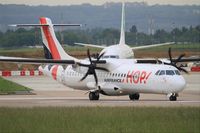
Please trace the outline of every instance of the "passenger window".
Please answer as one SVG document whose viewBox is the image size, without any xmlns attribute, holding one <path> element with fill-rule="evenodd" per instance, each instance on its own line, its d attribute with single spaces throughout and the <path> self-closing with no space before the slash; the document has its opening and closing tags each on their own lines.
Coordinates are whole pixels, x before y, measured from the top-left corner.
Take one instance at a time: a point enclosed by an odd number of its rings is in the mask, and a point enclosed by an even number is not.
<svg viewBox="0 0 200 133">
<path fill-rule="evenodd" d="M 155 74 L 156 75 L 158 75 L 160 71 L 159 69 Z"/>
<path fill-rule="evenodd" d="M 161 70 L 159 74 L 160 75 L 165 75 L 165 71 L 163 70 Z"/>
<path fill-rule="evenodd" d="M 103 58 L 109 58 L 109 56 L 103 56 Z"/>
<path fill-rule="evenodd" d="M 166 70 L 166 75 L 175 75 L 174 71 L 172 70 Z"/>
<path fill-rule="evenodd" d="M 111 54 L 110 58 L 116 58 L 116 56 L 112 55 Z"/>
</svg>

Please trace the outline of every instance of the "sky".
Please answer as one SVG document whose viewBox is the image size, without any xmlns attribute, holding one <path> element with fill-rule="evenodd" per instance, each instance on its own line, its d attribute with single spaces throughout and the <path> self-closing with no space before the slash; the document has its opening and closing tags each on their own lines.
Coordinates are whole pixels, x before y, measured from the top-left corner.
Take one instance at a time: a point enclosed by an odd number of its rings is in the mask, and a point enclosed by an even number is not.
<svg viewBox="0 0 200 133">
<path fill-rule="evenodd" d="M 101 5 L 107 2 L 122 2 L 123 0 L 0 0 L 0 3 L 3 4 L 18 4 L 35 5 L 48 5 L 52 6 L 61 5 L 75 5 L 79 4 L 88 3 L 95 5 Z M 146 2 L 150 5 L 159 4 L 164 5 L 162 4 L 181 5 L 194 5 L 192 4 L 200 5 L 200 0 L 124 0 L 126 2 Z"/>
</svg>

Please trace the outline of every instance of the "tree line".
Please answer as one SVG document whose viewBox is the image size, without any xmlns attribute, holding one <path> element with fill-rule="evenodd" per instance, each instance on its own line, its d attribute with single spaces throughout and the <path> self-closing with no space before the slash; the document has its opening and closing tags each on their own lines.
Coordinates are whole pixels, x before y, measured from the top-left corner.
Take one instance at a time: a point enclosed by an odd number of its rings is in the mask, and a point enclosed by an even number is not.
<svg viewBox="0 0 200 133">
<path fill-rule="evenodd" d="M 142 32 L 138 32 L 137 28 L 134 24 L 126 33 L 126 43 L 130 45 L 138 45 L 151 44 L 169 42 L 179 42 L 196 43 L 200 43 L 200 25 L 199 25 L 195 27 L 189 26 L 191 27 L 174 28 L 174 29 L 170 31 L 166 31 L 163 29 L 159 29 L 154 32 L 156 33 L 151 34 L 147 34 Z M 108 28 L 105 29 L 101 28 L 96 28 L 94 29 L 70 29 L 56 32 L 56 35 L 59 41 L 63 44 L 74 45 L 75 42 L 90 43 L 100 45 L 105 45 L 117 44 L 119 41 L 120 36 L 120 32 L 118 29 Z M 0 47 L 5 48 L 12 47 L 17 48 L 15 47 L 33 46 L 38 45 L 42 45 L 42 38 L 41 36 L 40 29 L 28 29 L 20 28 L 16 30 L 8 30 L 5 32 L 0 32 Z"/>
</svg>

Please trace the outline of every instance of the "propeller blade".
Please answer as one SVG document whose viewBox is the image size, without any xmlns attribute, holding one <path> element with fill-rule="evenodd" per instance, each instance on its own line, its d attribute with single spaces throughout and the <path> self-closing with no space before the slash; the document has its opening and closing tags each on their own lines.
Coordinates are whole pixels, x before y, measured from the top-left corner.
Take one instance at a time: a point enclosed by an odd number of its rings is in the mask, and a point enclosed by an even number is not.
<svg viewBox="0 0 200 133">
<path fill-rule="evenodd" d="M 109 72 L 109 70 L 105 68 L 100 67 L 96 67 L 95 69 L 102 70 L 108 72 Z"/>
<path fill-rule="evenodd" d="M 171 62 L 172 64 L 172 59 L 171 50 L 171 46 L 168 50 L 168 54 Z"/>
<path fill-rule="evenodd" d="M 94 77 L 96 85 L 97 87 L 98 83 L 98 80 L 95 70 L 94 73 Z"/>
<path fill-rule="evenodd" d="M 100 55 L 97 56 L 97 60 L 93 61 L 92 61 L 89 49 L 88 48 L 87 53 L 88 57 L 90 62 L 90 64 L 86 64 L 78 63 L 79 66 L 88 67 L 88 70 L 86 74 L 82 77 L 80 81 L 82 81 L 87 78 L 88 75 L 93 75 L 95 80 L 96 86 L 98 85 L 98 79 L 95 69 L 104 71 L 109 72 L 109 70 L 105 68 L 99 67 L 96 66 L 97 63 L 101 63 L 105 64 L 107 62 L 104 60 L 100 60 L 100 58 L 106 53 L 104 52 Z"/>
<path fill-rule="evenodd" d="M 176 59 L 175 63 L 179 62 L 185 55 L 186 54 L 181 54 L 178 59 Z"/>
<path fill-rule="evenodd" d="M 181 67 L 177 68 L 181 71 L 182 71 L 188 74 L 189 72 L 183 68 Z"/>
<path fill-rule="evenodd" d="M 88 72 L 79 80 L 82 81 L 88 76 Z"/>
<path fill-rule="evenodd" d="M 89 49 L 87 49 L 87 54 L 90 62 L 92 65 L 92 62 Z"/>
<path fill-rule="evenodd" d="M 97 61 L 99 61 L 101 57 L 106 53 L 104 52 L 97 57 Z"/>
<path fill-rule="evenodd" d="M 188 74 L 188 71 L 181 67 L 179 67 L 178 68 L 177 63 L 183 61 L 181 60 L 185 55 L 186 54 L 182 54 L 176 59 L 172 59 L 171 50 L 171 48 L 168 49 L 168 54 L 170 59 L 170 63 L 165 63 L 163 64 L 170 65 L 171 65 L 178 69 L 180 71 L 182 71 Z"/>
</svg>

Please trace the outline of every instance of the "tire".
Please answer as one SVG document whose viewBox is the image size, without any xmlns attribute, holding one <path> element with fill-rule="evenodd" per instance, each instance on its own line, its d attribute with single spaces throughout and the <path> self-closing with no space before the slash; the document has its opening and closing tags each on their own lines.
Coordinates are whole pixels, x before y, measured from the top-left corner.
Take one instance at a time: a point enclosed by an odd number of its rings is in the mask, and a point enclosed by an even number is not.
<svg viewBox="0 0 200 133">
<path fill-rule="evenodd" d="M 170 101 L 176 101 L 177 99 L 178 98 L 174 95 L 171 95 L 169 98 Z"/>
<path fill-rule="evenodd" d="M 136 93 L 135 96 L 135 100 L 139 100 L 140 95 L 138 94 L 140 93 Z"/>
<path fill-rule="evenodd" d="M 97 92 L 90 92 L 89 95 L 89 99 L 92 100 L 99 100 L 99 93 Z"/>
<path fill-rule="evenodd" d="M 129 96 L 130 100 L 139 100 L 140 95 L 138 94 L 140 93 L 136 93 L 134 94 L 130 94 Z"/>
</svg>

